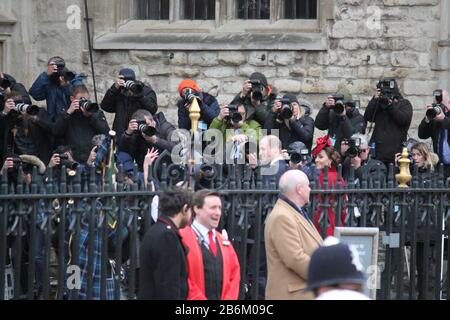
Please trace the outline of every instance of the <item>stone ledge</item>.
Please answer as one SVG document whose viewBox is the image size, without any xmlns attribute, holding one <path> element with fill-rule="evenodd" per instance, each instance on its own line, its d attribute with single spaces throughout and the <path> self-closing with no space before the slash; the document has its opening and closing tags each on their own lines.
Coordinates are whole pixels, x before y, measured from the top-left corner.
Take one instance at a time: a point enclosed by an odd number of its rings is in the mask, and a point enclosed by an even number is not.
<svg viewBox="0 0 450 320">
<path fill-rule="evenodd" d="M 186 33 L 182 34 L 164 33 L 109 33 L 99 36 L 94 39 L 94 50 L 177 50 L 186 51 L 209 50 L 219 51 L 242 50 L 286 50 L 323 51 L 327 50 L 327 38 L 321 33 L 270 33 L 219 33 L 215 34 L 207 33 Z"/>
</svg>

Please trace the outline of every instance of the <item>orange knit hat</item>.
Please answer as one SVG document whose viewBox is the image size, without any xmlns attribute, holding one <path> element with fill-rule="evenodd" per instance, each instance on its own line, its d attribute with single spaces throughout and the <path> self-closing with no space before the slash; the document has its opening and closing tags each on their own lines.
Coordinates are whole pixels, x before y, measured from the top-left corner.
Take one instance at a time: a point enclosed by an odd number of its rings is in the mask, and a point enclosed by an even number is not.
<svg viewBox="0 0 450 320">
<path fill-rule="evenodd" d="M 181 97 L 184 90 L 184 89 L 189 88 L 193 89 L 194 90 L 198 93 L 202 91 L 201 90 L 198 86 L 194 80 L 188 79 L 184 79 L 186 80 L 182 80 L 180 84 L 179 83 L 178 91 Z"/>
</svg>

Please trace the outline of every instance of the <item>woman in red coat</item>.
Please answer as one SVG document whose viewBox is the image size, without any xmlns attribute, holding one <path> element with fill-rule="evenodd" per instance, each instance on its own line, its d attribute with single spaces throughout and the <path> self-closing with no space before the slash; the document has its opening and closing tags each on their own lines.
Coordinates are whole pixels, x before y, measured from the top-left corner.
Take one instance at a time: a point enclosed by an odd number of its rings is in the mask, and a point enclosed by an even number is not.
<svg viewBox="0 0 450 320">
<path fill-rule="evenodd" d="M 328 189 L 336 189 L 339 187 L 343 189 L 345 186 L 344 180 L 338 175 L 337 168 L 341 160 L 339 153 L 334 149 L 328 135 L 317 140 L 316 145 L 312 152 L 312 155 L 315 159 L 315 164 L 320 173 L 318 180 L 319 185 L 317 186 L 321 189 L 324 189 L 325 172 L 325 168 L 328 168 L 327 182 Z M 326 232 L 326 236 L 330 236 L 334 235 L 334 229 L 336 225 L 336 212 L 338 208 L 338 202 L 335 195 L 329 195 L 325 198 L 323 195 L 319 194 L 315 196 L 315 201 L 317 204 L 317 209 L 313 217 L 314 223 L 318 231 L 322 234 L 323 218 L 321 219 L 324 209 L 324 204 L 329 204 L 328 211 L 328 219 Z M 345 202 L 347 197 L 343 194 L 342 199 L 342 207 L 340 217 L 340 222 L 337 223 L 339 225 L 344 225 L 346 214 Z"/>
</svg>

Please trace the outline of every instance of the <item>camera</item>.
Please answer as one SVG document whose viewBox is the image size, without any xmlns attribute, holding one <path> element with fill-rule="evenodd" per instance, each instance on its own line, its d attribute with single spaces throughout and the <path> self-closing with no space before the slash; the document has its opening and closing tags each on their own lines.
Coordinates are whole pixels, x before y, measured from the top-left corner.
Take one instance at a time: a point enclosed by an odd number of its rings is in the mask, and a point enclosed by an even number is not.
<svg viewBox="0 0 450 320">
<path fill-rule="evenodd" d="M 432 108 L 427 110 L 426 112 L 426 116 L 429 120 L 433 120 L 435 118 L 439 115 L 441 114 L 442 110 L 441 104 L 432 103 Z"/>
<path fill-rule="evenodd" d="M 432 104 L 432 108 L 427 110 L 426 113 L 426 115 L 429 120 L 433 120 L 436 117 L 443 112 L 442 102 L 443 100 L 443 91 L 440 89 L 433 91 L 433 96 L 435 97 L 436 103 L 434 103 Z"/>
<path fill-rule="evenodd" d="M 140 95 L 143 93 L 144 85 L 142 82 L 136 81 L 135 81 L 131 79 L 124 78 L 125 83 L 124 84 L 124 88 L 129 91 L 133 93 L 135 95 Z"/>
<path fill-rule="evenodd" d="M 263 86 L 260 81 L 261 80 L 250 80 L 250 82 L 252 85 L 252 99 L 258 101 L 264 100 L 263 99 Z"/>
<path fill-rule="evenodd" d="M 293 164 L 297 164 L 301 162 L 304 162 L 308 160 L 309 150 L 308 149 L 304 149 L 300 150 L 300 153 L 296 152 L 294 152 L 290 153 L 290 160 Z"/>
<path fill-rule="evenodd" d="M 377 85 L 377 89 L 380 89 L 381 94 L 379 98 L 382 108 L 388 108 L 386 107 L 390 105 L 390 100 L 392 100 L 396 98 L 398 98 L 395 79 L 384 79 L 379 81 Z"/>
<path fill-rule="evenodd" d="M 151 126 L 148 126 L 145 121 L 138 121 L 138 129 L 141 133 L 145 134 L 145 135 L 150 137 L 156 135 L 157 132 L 155 128 Z"/>
<path fill-rule="evenodd" d="M 11 86 L 11 82 L 8 79 L 4 78 L 0 78 L 0 87 L 5 90 Z"/>
<path fill-rule="evenodd" d="M 19 113 L 25 112 L 26 113 L 33 116 L 38 114 L 39 110 L 39 107 L 35 105 L 31 105 L 23 103 L 18 103 L 16 102 L 14 110 Z"/>
<path fill-rule="evenodd" d="M 242 121 L 243 119 L 242 115 L 238 112 L 238 106 L 236 105 L 229 105 L 228 108 L 229 112 L 229 116 L 227 117 L 227 121 L 230 126 L 234 124 L 236 124 Z"/>
<path fill-rule="evenodd" d="M 291 118 L 293 115 L 293 109 L 291 103 L 289 99 L 281 99 L 280 102 L 282 106 L 281 107 L 279 111 L 279 115 L 281 119 L 287 120 Z"/>
<path fill-rule="evenodd" d="M 334 107 L 332 108 L 335 112 L 337 114 L 342 114 L 344 111 L 345 106 L 344 101 L 344 95 L 342 94 L 335 94 L 331 96 L 335 103 Z"/>
<path fill-rule="evenodd" d="M 358 157 L 361 152 L 360 146 L 361 142 L 362 141 L 358 138 L 353 138 L 349 139 L 346 139 L 347 143 L 348 143 L 349 147 L 345 154 L 345 156 L 352 158 Z"/>
<path fill-rule="evenodd" d="M 79 100 L 79 104 L 80 108 L 87 112 L 91 113 L 95 113 L 99 111 L 99 107 L 97 103 L 91 102 L 91 101 L 84 98 L 83 98 Z"/>
<path fill-rule="evenodd" d="M 188 104 L 191 104 L 195 98 L 199 99 L 199 97 L 198 93 L 194 90 L 190 88 L 186 88 L 183 93 L 184 98 Z"/>
</svg>

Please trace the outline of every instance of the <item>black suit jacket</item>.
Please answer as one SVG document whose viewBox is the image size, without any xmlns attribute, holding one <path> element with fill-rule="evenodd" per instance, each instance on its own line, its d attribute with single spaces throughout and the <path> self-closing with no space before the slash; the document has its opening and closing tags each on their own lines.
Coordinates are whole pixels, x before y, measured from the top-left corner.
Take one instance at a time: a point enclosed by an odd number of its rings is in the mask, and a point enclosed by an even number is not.
<svg viewBox="0 0 450 320">
<path fill-rule="evenodd" d="M 146 234 L 140 249 L 141 262 L 139 299 L 152 300 L 186 300 L 188 292 L 186 254 L 180 236 L 176 227 L 168 218 L 163 216 L 152 226 Z"/>
</svg>

